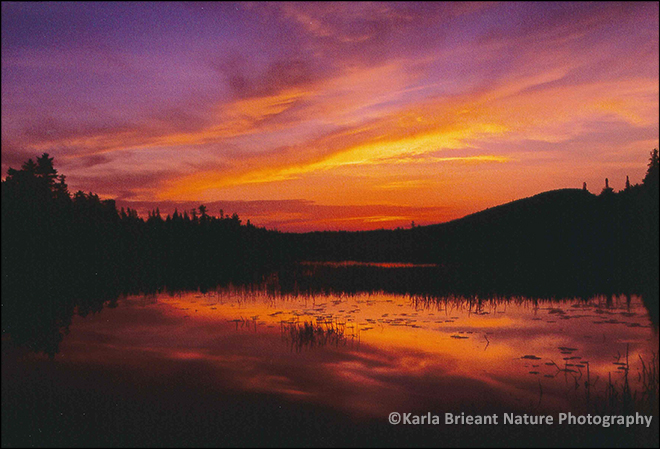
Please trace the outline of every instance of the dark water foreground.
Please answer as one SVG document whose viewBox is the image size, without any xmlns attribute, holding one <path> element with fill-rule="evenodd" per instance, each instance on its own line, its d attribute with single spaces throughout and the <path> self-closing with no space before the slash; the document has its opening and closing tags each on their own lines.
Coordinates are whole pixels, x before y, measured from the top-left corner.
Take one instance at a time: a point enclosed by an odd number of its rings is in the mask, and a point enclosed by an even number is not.
<svg viewBox="0 0 660 449">
<path fill-rule="evenodd" d="M 246 446 L 420 446 L 649 447 L 658 445 L 658 323 L 649 314 L 642 297 L 634 295 L 524 296 L 517 294 L 482 296 L 473 292 L 451 293 L 434 277 L 433 267 L 380 264 L 306 264 L 291 272 L 274 273 L 255 282 L 240 282 L 202 291 L 163 292 L 68 302 L 65 307 L 43 308 L 13 327 L 18 338 L 2 335 L 2 447 L 106 446 L 199 447 Z M 653 416 L 651 426 L 557 424 L 560 412 L 576 415 Z M 445 425 L 445 414 L 498 415 L 498 425 Z M 393 412 L 440 416 L 439 425 L 389 424 L 388 417 Z M 505 414 L 554 417 L 553 425 L 503 424 Z"/>
</svg>

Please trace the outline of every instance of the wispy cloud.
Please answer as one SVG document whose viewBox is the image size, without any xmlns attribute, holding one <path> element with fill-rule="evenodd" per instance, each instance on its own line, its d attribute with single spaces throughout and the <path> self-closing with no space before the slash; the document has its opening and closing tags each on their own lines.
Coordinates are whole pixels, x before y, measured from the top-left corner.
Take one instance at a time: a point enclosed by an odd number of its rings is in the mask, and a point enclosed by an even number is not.
<svg viewBox="0 0 660 449">
<path fill-rule="evenodd" d="M 86 4 L 77 9 L 67 5 L 2 3 L 2 170 L 45 151 L 50 153 L 73 186 L 120 198 L 152 202 L 268 199 L 273 202 L 302 197 L 320 207 L 385 204 L 404 207 L 430 206 L 438 221 L 543 190 L 597 182 L 625 171 L 634 183 L 642 179 L 649 150 L 658 145 L 658 5 L 654 3 L 395 3 L 280 2 L 224 4 Z M 411 215 L 380 210 L 355 217 L 345 209 L 336 209 L 336 216 L 304 221 L 310 229 L 326 223 L 398 224 Z"/>
</svg>

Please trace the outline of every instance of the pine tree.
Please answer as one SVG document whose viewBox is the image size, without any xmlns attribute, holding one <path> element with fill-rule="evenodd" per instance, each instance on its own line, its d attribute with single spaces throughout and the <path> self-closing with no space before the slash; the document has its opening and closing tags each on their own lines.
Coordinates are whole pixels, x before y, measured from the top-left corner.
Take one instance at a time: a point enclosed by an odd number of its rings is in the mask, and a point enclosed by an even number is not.
<svg viewBox="0 0 660 449">
<path fill-rule="evenodd" d="M 650 158 L 646 175 L 643 181 L 643 185 L 653 193 L 657 193 L 659 184 L 659 166 L 658 149 L 651 150 Z"/>
</svg>

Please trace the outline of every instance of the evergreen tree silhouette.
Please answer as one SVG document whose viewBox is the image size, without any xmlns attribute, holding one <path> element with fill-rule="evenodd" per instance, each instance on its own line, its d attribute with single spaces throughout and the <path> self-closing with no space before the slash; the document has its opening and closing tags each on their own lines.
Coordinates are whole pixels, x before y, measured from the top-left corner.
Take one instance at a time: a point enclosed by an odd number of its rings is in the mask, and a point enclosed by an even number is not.
<svg viewBox="0 0 660 449">
<path fill-rule="evenodd" d="M 659 164 L 658 149 L 651 150 L 650 159 L 648 165 L 648 169 L 644 179 L 643 180 L 643 184 L 651 193 L 655 193 L 657 197 L 657 195 L 659 184 Z"/>
</svg>

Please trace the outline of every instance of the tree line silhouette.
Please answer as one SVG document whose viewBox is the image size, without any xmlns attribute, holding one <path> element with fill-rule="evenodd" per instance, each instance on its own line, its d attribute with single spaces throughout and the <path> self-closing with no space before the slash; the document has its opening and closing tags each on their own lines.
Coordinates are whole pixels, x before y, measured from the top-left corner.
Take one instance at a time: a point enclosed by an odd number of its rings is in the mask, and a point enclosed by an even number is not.
<svg viewBox="0 0 660 449">
<path fill-rule="evenodd" d="M 583 188 L 552 191 L 502 205 L 448 223 L 404 229 L 352 232 L 283 233 L 243 223 L 237 214 L 213 216 L 204 206 L 162 217 L 157 208 L 144 219 L 134 209 L 117 209 L 114 200 L 101 200 L 95 193 L 69 192 L 65 176 L 58 173 L 48 153 L 26 162 L 18 170 L 10 168 L 2 186 L 2 327 L 15 343 L 54 355 L 75 311 L 83 316 L 115 304 L 120 294 L 197 289 L 204 291 L 225 283 L 249 283 L 263 279 L 268 274 L 276 271 L 283 286 L 301 283 L 300 268 L 292 268 L 297 261 L 333 261 L 406 262 L 436 264 L 435 269 L 408 270 L 399 278 L 375 276 L 373 269 L 351 270 L 353 276 L 367 276 L 382 280 L 394 291 L 422 293 L 511 294 L 534 296 L 584 296 L 596 293 L 641 293 L 656 316 L 658 305 L 658 149 L 652 151 L 646 176 L 641 184 L 629 185 L 617 193 L 608 184 L 598 196 Z M 325 273 L 325 282 L 332 282 L 332 274 Z M 339 284 L 354 288 L 342 280 Z"/>
<path fill-rule="evenodd" d="M 64 175 L 58 175 L 51 157 L 45 153 L 34 161 L 30 158 L 19 170 L 10 168 L 2 185 L 2 328 L 17 342 L 51 354 L 57 351 L 62 329 L 66 329 L 76 308 L 81 315 L 100 310 L 105 302 L 115 300 L 121 294 L 166 290 L 205 289 L 227 282 L 249 282 L 282 261 L 283 252 L 277 232 L 242 223 L 238 215 L 216 217 L 209 214 L 203 205 L 196 210 L 173 213 L 163 218 L 157 209 L 143 220 L 133 208 L 117 210 L 114 200 L 101 200 L 97 194 L 81 192 L 70 194 Z"/>
</svg>

